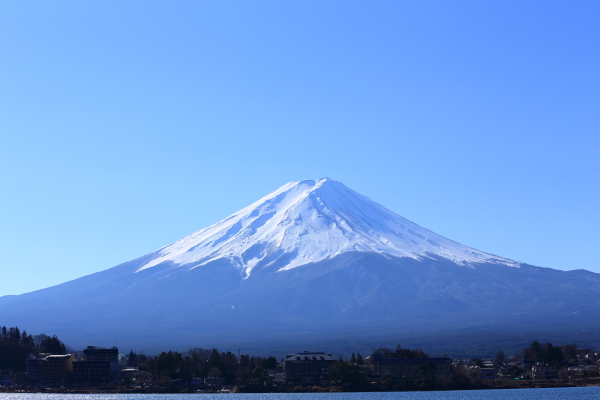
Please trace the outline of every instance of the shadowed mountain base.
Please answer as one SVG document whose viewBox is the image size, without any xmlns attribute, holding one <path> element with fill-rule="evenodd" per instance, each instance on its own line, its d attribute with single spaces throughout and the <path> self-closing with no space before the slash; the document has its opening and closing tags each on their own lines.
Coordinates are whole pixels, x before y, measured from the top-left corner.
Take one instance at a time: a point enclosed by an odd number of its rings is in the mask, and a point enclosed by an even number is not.
<svg viewBox="0 0 600 400">
<path fill-rule="evenodd" d="M 346 354 L 355 351 L 367 352 L 373 347 L 401 345 L 426 348 L 430 353 L 454 356 L 482 356 L 494 354 L 498 350 L 513 351 L 534 340 L 576 343 L 589 346 L 600 344 L 595 333 L 600 330 L 600 275 L 581 270 L 567 272 L 524 265 L 519 268 L 492 264 L 458 265 L 439 257 L 419 260 L 356 252 L 297 268 L 277 272 L 281 266 L 276 263 L 258 270 L 248 279 L 243 280 L 235 266 L 223 259 L 195 268 L 172 267 L 168 262 L 134 274 L 144 259 L 134 260 L 111 269 L 50 288 L 18 296 L 0 297 L 0 322 L 10 326 L 21 326 L 31 332 L 41 331 L 56 334 L 76 349 L 91 344 L 108 346 L 117 343 L 120 347 L 155 352 L 169 349 L 182 350 L 193 347 L 215 347 L 232 350 L 242 348 L 247 352 L 282 355 L 291 351 L 310 349 Z"/>
</svg>

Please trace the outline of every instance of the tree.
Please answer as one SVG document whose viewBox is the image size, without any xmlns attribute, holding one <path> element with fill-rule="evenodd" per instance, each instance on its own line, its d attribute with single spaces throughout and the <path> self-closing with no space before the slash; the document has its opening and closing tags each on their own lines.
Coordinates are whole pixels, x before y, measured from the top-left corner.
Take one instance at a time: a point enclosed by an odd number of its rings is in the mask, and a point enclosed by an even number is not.
<svg viewBox="0 0 600 400">
<path fill-rule="evenodd" d="M 158 357 L 156 364 L 156 375 L 170 376 L 172 379 L 176 379 L 177 363 L 176 364 L 175 356 L 172 351 L 167 352 L 162 352 Z"/>
<path fill-rule="evenodd" d="M 217 367 L 220 365 L 221 359 L 220 355 L 217 349 L 213 349 L 207 361 L 208 367 L 211 368 L 216 366 Z"/>
<path fill-rule="evenodd" d="M 128 357 L 128 366 L 131 367 L 137 367 L 139 364 L 137 354 L 131 350 Z"/>
<path fill-rule="evenodd" d="M 531 346 L 524 350 L 524 359 L 528 361 L 539 362 L 543 362 L 544 357 L 545 353 L 543 348 L 541 344 L 537 341 L 532 342 Z"/>
<path fill-rule="evenodd" d="M 541 362 L 559 367 L 565 364 L 565 357 L 562 348 L 553 346 L 551 343 L 541 344 L 537 341 L 534 341 L 530 347 L 526 348 L 523 352 L 525 360 L 535 362 Z"/>
<path fill-rule="evenodd" d="M 577 358 L 577 351 L 576 353 L 577 346 L 574 344 L 568 344 L 563 346 L 562 345 L 562 349 L 563 355 L 565 360 L 569 362 L 572 360 L 576 360 Z"/>
<path fill-rule="evenodd" d="M 61 354 L 65 354 L 66 350 L 66 346 L 54 335 L 51 337 L 44 335 L 46 337 L 42 341 L 40 345 L 40 349 L 42 353 Z"/>
<path fill-rule="evenodd" d="M 386 347 L 382 347 L 375 350 L 374 351 L 375 354 L 382 354 L 383 358 L 396 358 L 396 352 L 391 349 Z"/>
<path fill-rule="evenodd" d="M 39 354 L 42 349 L 39 345 L 45 340 L 44 344 L 48 344 L 48 335 L 36 335 L 35 337 L 29 334 L 24 330 L 22 331 L 17 327 L 6 328 L 5 326 L 0 329 L 0 369 L 7 369 L 16 372 L 25 372 L 27 368 L 26 362 L 28 354 Z M 64 345 L 54 336 L 50 342 Z M 57 350 L 60 352 L 63 348 L 59 346 Z"/>
<path fill-rule="evenodd" d="M 135 373 L 134 378 L 137 384 L 142 385 L 144 385 L 150 381 L 152 377 L 151 374 L 146 371 L 140 370 Z"/>
<path fill-rule="evenodd" d="M 503 365 L 505 362 L 505 355 L 503 351 L 498 351 L 496 355 L 496 361 L 498 365 Z"/>
<path fill-rule="evenodd" d="M 260 365 L 263 369 L 267 370 L 271 369 L 275 369 L 277 366 L 277 360 L 275 357 L 271 356 L 269 357 L 261 360 Z"/>
<path fill-rule="evenodd" d="M 368 382 L 366 374 L 362 367 L 343 361 L 339 360 L 331 366 L 330 370 L 330 374 L 333 380 L 339 383 L 346 383 L 355 388 L 368 386 Z"/>
<path fill-rule="evenodd" d="M 428 376 L 433 377 L 433 376 L 437 370 L 437 366 L 434 364 L 422 364 L 417 368 L 417 372 L 422 375 L 424 376 Z"/>
<path fill-rule="evenodd" d="M 21 339 L 21 335 L 20 331 L 18 327 L 11 327 L 8 332 L 8 340 L 16 344 L 19 344 Z"/>
<path fill-rule="evenodd" d="M 357 364 L 359 365 L 363 365 L 364 363 L 363 358 L 359 352 L 357 355 Z"/>
<path fill-rule="evenodd" d="M 544 363 L 545 362 L 558 368 L 562 366 L 565 362 L 563 353 L 561 347 L 555 347 L 550 343 L 546 344 Z"/>
<path fill-rule="evenodd" d="M 391 353 L 391 350 L 386 348 L 379 349 L 384 358 L 399 358 L 403 359 L 410 358 L 426 358 L 430 357 L 420 348 L 416 350 L 404 349 L 399 343 L 396 347 L 395 352 Z"/>
<path fill-rule="evenodd" d="M 209 358 L 213 350 L 209 349 L 197 348 L 193 348 L 183 353 L 184 358 L 185 357 L 190 357 L 199 362 L 206 362 Z"/>
<path fill-rule="evenodd" d="M 21 338 L 20 343 L 27 346 L 32 345 L 33 345 L 33 338 L 30 334 L 29 336 L 25 330 L 24 330 L 21 335 Z"/>
<path fill-rule="evenodd" d="M 351 356 L 350 363 L 355 364 L 357 363 L 354 351 Z"/>
<path fill-rule="evenodd" d="M 267 372 L 267 371 L 262 368 L 258 366 L 254 369 L 253 374 L 256 379 L 257 379 L 259 384 L 264 385 L 268 384 L 270 381 L 270 377 Z"/>
</svg>

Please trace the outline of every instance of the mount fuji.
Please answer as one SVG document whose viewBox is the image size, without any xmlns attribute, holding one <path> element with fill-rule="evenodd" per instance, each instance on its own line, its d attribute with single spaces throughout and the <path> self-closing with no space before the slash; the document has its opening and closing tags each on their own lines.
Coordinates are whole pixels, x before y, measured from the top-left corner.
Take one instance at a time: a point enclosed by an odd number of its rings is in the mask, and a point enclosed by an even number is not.
<svg viewBox="0 0 600 400">
<path fill-rule="evenodd" d="M 143 264 L 137 272 L 168 262 L 178 266 L 193 269 L 219 259 L 229 260 L 239 271 L 242 279 L 248 279 L 253 270 L 278 265 L 278 272 L 329 259 L 349 252 L 372 253 L 400 257 L 408 257 L 416 260 L 438 256 L 465 266 L 475 262 L 490 262 L 519 267 L 519 263 L 481 252 L 444 238 L 401 217 L 338 182 L 325 178 L 315 181 L 291 182 L 220 222 L 159 250 L 151 261 Z"/>
<path fill-rule="evenodd" d="M 399 343 L 427 346 L 450 354 L 468 351 L 486 353 L 490 342 L 503 343 L 509 348 L 526 339 L 578 340 L 580 344 L 593 344 L 600 329 L 600 275 L 585 270 L 561 271 L 537 267 L 482 252 L 453 241 L 409 221 L 338 182 L 326 178 L 288 183 L 256 202 L 221 221 L 147 255 L 112 268 L 56 286 L 17 296 L 0 296 L 0 323 L 10 326 L 18 325 L 30 331 L 54 333 L 73 347 L 115 342 L 127 348 L 157 350 L 218 346 L 287 353 L 299 346 L 319 346 L 340 351 Z"/>
</svg>

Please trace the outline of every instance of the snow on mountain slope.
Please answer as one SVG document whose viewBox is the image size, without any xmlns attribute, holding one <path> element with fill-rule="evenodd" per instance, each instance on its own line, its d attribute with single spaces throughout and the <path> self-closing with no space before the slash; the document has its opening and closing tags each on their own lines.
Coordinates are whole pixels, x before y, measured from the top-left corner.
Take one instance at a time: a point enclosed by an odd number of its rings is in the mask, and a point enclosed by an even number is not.
<svg viewBox="0 0 600 400">
<path fill-rule="evenodd" d="M 333 180 L 323 178 L 289 183 L 227 218 L 157 251 L 153 260 L 140 267 L 137 272 L 169 261 L 178 266 L 194 268 L 215 260 L 223 258 L 230 260 L 239 270 L 242 277 L 248 278 L 256 265 L 267 266 L 284 257 L 288 262 L 279 270 L 286 270 L 331 258 L 348 251 L 371 252 L 386 255 L 419 259 L 438 256 L 463 265 L 485 262 L 499 263 L 519 268 L 520 263 L 475 250 L 440 236 L 401 217 L 366 197 Z"/>
</svg>

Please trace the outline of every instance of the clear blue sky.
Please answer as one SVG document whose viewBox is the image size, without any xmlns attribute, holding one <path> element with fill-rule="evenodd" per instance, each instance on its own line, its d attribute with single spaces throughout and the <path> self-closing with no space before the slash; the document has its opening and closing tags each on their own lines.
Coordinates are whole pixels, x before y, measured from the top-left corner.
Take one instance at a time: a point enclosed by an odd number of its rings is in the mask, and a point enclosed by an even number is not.
<svg viewBox="0 0 600 400">
<path fill-rule="evenodd" d="M 225 217 L 289 181 L 327 177 L 338 180 L 410 220 L 447 237 L 483 251 L 540 266 L 567 270 L 581 268 L 600 272 L 598 257 L 600 214 L 600 1 L 165 1 L 54 1 L 3 1 L 0 10 L 0 295 L 25 293 L 108 268 L 157 249 Z"/>
</svg>

